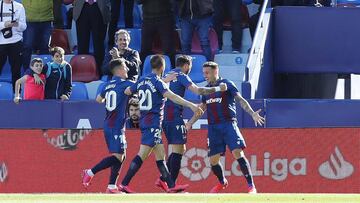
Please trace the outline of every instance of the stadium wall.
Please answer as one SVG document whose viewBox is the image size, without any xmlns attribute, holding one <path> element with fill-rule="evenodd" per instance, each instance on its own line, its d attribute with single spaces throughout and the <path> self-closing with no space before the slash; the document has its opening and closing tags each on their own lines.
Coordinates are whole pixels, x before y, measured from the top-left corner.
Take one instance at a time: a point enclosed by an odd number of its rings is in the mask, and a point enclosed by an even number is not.
<svg viewBox="0 0 360 203">
<path fill-rule="evenodd" d="M 251 165 L 258 191 L 262 193 L 360 193 L 360 167 L 360 128 L 315 128 L 311 129 L 241 129 L 248 146 L 245 151 Z M 82 169 L 90 167 L 107 155 L 106 145 L 101 130 L 8 130 L 2 129 L 0 133 L 0 193 L 45 193 L 62 192 L 66 193 L 105 192 L 109 171 L 105 171 L 97 174 L 88 190 L 83 189 L 80 176 Z M 207 192 L 218 182 L 210 169 L 206 143 L 207 130 L 193 130 L 189 133 L 187 150 L 183 159 L 178 182 L 191 184 L 187 192 Z M 154 185 L 155 180 L 159 176 L 153 155 L 150 156 L 130 184 L 138 192 L 160 192 Z M 246 192 L 246 182 L 242 175 L 237 162 L 232 159 L 231 154 L 227 151 L 226 158 L 222 159 L 225 169 L 225 174 L 231 185 L 223 192 L 240 193 Z M 127 135 L 128 148 L 126 161 L 121 172 L 120 179 L 121 181 L 128 168 L 130 161 L 138 151 L 140 136 L 140 132 L 135 130 L 128 130 Z"/>
</svg>

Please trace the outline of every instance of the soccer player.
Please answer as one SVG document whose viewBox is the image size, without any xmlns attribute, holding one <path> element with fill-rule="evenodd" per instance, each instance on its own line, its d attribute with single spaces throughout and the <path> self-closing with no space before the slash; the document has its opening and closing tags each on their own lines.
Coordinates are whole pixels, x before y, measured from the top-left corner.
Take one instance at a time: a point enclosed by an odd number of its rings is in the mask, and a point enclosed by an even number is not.
<svg viewBox="0 0 360 203">
<path fill-rule="evenodd" d="M 164 121 L 162 126 L 165 133 L 167 139 L 169 156 L 167 162 L 167 166 L 172 178 L 175 183 L 177 179 L 181 165 L 181 160 L 186 148 L 187 134 L 186 128 L 183 119 L 183 107 L 175 103 L 168 99 L 165 104 Z M 225 83 L 220 84 L 216 87 L 199 87 L 195 84 L 191 80 L 188 75 L 190 73 L 192 66 L 192 60 L 191 56 L 184 55 L 180 55 L 176 61 L 176 68 L 171 71 L 177 74 L 176 80 L 171 81 L 169 87 L 171 91 L 180 96 L 184 97 L 186 88 L 187 89 L 198 95 L 205 95 L 210 94 L 215 92 L 226 91 L 227 87 Z M 155 185 L 165 191 L 167 190 L 166 184 L 162 177 L 156 181 Z"/>
<path fill-rule="evenodd" d="M 141 114 L 140 121 L 140 128 L 142 135 L 140 148 L 138 153 L 132 161 L 125 177 L 119 187 L 126 193 L 133 193 L 134 191 L 128 186 L 132 178 L 137 172 L 145 159 L 149 156 L 152 151 L 155 153 L 156 163 L 160 173 L 169 188 L 166 192 L 180 192 L 186 189 L 189 185 L 176 185 L 172 179 L 165 163 L 165 150 L 162 143 L 161 130 L 162 132 L 161 125 L 163 118 L 163 110 L 165 102 L 165 97 L 180 105 L 188 107 L 195 113 L 199 115 L 203 113 L 202 109 L 196 105 L 188 101 L 173 93 L 161 79 L 165 66 L 165 61 L 162 55 L 155 55 L 151 58 L 150 62 L 152 69 L 152 73 L 142 78 L 129 88 L 127 88 L 125 92 L 128 96 L 138 91 L 139 97 L 139 105 Z"/>
<path fill-rule="evenodd" d="M 210 190 L 211 193 L 217 193 L 224 189 L 228 186 L 228 182 L 225 177 L 223 169 L 220 163 L 220 156 L 225 153 L 227 145 L 233 156 L 238 162 L 241 170 L 248 184 L 248 192 L 253 194 L 257 192 L 254 184 L 250 166 L 248 161 L 245 156 L 243 150 L 246 146 L 245 141 L 238 128 L 236 117 L 236 107 L 235 102 L 238 102 L 244 110 L 252 116 L 256 126 L 264 124 L 265 119 L 259 115 L 260 109 L 254 112 L 249 104 L 241 95 L 232 81 L 219 77 L 219 70 L 218 65 L 214 62 L 206 62 L 203 66 L 203 73 L 205 78 L 208 83 L 207 87 L 211 87 L 219 85 L 221 83 L 226 83 L 228 88 L 226 92 L 217 92 L 213 94 L 203 96 L 202 101 L 201 108 L 208 111 L 208 135 L 209 153 L 211 168 L 214 174 L 218 177 L 219 183 Z M 193 116 L 187 126 L 191 126 L 199 117 Z"/>
<path fill-rule="evenodd" d="M 113 59 L 110 63 L 110 69 L 113 75 L 112 80 L 107 83 L 101 93 L 97 96 L 96 101 L 103 104 L 105 101 L 106 117 L 104 123 L 104 135 L 108 149 L 111 155 L 105 158 L 92 168 L 83 171 L 83 180 L 82 182 L 85 187 L 89 186 L 90 182 L 94 175 L 103 170 L 111 167 L 109 182 L 106 193 L 122 193 L 116 185 L 116 182 L 121 165 L 125 158 L 125 152 L 127 147 L 125 134 L 126 111 L 128 103 L 128 95 L 124 94 L 125 89 L 135 83 L 127 80 L 128 76 L 127 74 L 129 70 L 126 65 L 123 59 Z"/>
</svg>

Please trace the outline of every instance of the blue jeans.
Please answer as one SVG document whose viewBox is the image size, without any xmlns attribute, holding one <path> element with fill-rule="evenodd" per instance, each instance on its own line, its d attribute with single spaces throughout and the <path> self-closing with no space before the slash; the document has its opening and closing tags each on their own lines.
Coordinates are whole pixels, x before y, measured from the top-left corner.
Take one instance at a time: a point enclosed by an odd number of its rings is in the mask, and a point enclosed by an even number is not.
<svg viewBox="0 0 360 203">
<path fill-rule="evenodd" d="M 207 59 L 207 60 L 211 60 L 211 49 L 209 39 L 209 30 L 212 24 L 212 18 L 210 15 L 209 17 L 201 18 L 195 18 L 191 19 L 187 18 L 181 18 L 180 20 L 181 36 L 181 44 L 183 53 L 188 55 L 191 54 L 191 48 L 193 32 L 195 30 L 197 31 L 200 39 L 200 43 L 203 51 L 203 56 L 204 54 Z"/>
<path fill-rule="evenodd" d="M 31 56 L 33 51 L 39 51 L 39 54 L 48 54 L 49 52 L 49 41 L 52 30 L 52 25 L 51 21 L 46 21 L 48 22 L 27 22 L 27 28 L 24 32 L 23 48 L 23 65 L 24 69 L 30 68 L 29 67 Z"/>
</svg>

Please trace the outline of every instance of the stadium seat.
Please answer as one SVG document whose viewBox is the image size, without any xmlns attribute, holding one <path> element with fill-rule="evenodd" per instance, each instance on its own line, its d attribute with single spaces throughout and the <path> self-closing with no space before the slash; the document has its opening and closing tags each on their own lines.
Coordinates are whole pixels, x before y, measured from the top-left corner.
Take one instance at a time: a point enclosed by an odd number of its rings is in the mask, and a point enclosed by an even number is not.
<svg viewBox="0 0 360 203">
<path fill-rule="evenodd" d="M 192 69 L 189 75 L 193 82 L 197 83 L 205 81 L 205 77 L 204 79 L 203 74 L 202 68 L 203 64 L 207 61 L 205 56 L 201 55 L 191 55 L 192 59 Z"/>
<path fill-rule="evenodd" d="M 209 31 L 209 39 L 211 48 L 212 56 L 213 57 L 218 50 L 218 42 L 217 35 L 214 29 L 212 28 L 210 28 Z M 202 54 L 203 52 L 200 44 L 200 40 L 197 32 L 195 32 L 193 33 L 192 44 L 192 50 L 191 50 L 193 54 Z"/>
<path fill-rule="evenodd" d="M 12 84 L 7 82 L 0 82 L 0 100 L 12 100 L 14 95 L 13 96 L 13 91 Z"/>
<path fill-rule="evenodd" d="M 9 60 L 7 60 L 3 67 L 1 72 L 0 73 L 0 81 L 8 82 L 12 82 L 12 78 L 11 67 L 8 61 Z"/>
<path fill-rule="evenodd" d="M 107 75 L 103 75 L 101 78 L 101 81 L 106 82 L 110 80 L 111 80 L 111 76 Z"/>
<path fill-rule="evenodd" d="M 152 56 L 154 55 L 150 55 L 148 56 L 147 56 L 144 62 L 142 74 L 140 75 L 145 76 L 152 72 L 151 68 L 150 61 L 151 56 Z M 170 59 L 167 55 L 163 55 L 165 59 L 165 71 L 164 71 L 165 73 L 171 70 L 171 63 Z"/>
<path fill-rule="evenodd" d="M 44 64 L 49 63 L 47 62 L 52 62 L 52 56 L 50 55 L 33 55 L 32 54 L 31 59 L 37 58 L 41 58 L 42 59 Z"/>
<path fill-rule="evenodd" d="M 161 41 L 160 36 L 161 35 L 157 34 L 153 42 L 152 48 L 152 52 L 158 54 L 163 54 Z M 180 53 L 181 51 L 181 43 L 179 33 L 177 30 L 174 30 L 174 38 L 173 38 L 175 42 L 175 49 L 177 53 Z"/>
<path fill-rule="evenodd" d="M 95 100 L 96 99 L 98 87 L 100 86 L 100 84 L 104 83 L 104 81 L 98 80 L 97 81 L 93 81 L 89 83 L 86 83 L 85 85 L 87 89 L 89 99 L 91 100 Z"/>
<path fill-rule="evenodd" d="M 129 47 L 140 52 L 141 48 L 141 29 L 127 29 L 127 30 L 129 33 L 131 38 L 130 42 Z"/>
<path fill-rule="evenodd" d="M 64 60 L 69 63 L 70 63 L 71 59 L 75 56 L 72 54 L 66 54 L 68 55 L 64 55 Z"/>
<path fill-rule="evenodd" d="M 80 82 L 73 82 L 72 85 L 72 92 L 70 98 L 70 100 L 87 100 L 89 99 L 87 89 L 84 83 Z"/>
<path fill-rule="evenodd" d="M 65 50 L 65 54 L 70 54 L 71 52 L 71 51 L 67 34 L 65 30 L 58 29 L 54 29 L 51 35 L 50 42 L 50 47 L 54 47 L 56 46 L 61 47 Z"/>
<path fill-rule="evenodd" d="M 73 81 L 88 82 L 94 81 L 99 79 L 99 77 L 96 66 L 95 58 L 91 55 L 76 55 L 71 59 L 70 63 L 72 67 L 72 75 Z"/>
<path fill-rule="evenodd" d="M 188 90 L 186 90 L 185 93 L 184 97 L 187 101 L 188 100 L 195 102 L 199 102 L 201 99 L 202 98 L 198 95 Z"/>
</svg>

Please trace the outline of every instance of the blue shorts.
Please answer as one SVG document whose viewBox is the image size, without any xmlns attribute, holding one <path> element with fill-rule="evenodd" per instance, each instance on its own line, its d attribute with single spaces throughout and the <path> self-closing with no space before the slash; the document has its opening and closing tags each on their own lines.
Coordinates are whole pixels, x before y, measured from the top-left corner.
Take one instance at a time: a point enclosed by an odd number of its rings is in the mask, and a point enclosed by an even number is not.
<svg viewBox="0 0 360 203">
<path fill-rule="evenodd" d="M 152 128 L 142 128 L 141 131 L 142 135 L 141 138 L 141 143 L 142 145 L 146 145 L 150 147 L 153 147 L 158 144 L 162 144 L 162 139 L 161 135 L 162 131 L 160 127 L 156 128 L 154 127 Z"/>
<path fill-rule="evenodd" d="M 226 149 L 226 144 L 230 150 L 231 152 L 235 149 L 242 149 L 246 148 L 246 144 L 244 139 L 237 125 L 237 121 L 232 121 L 234 122 L 230 122 L 222 123 L 218 124 L 208 125 L 208 143 L 209 151 L 208 155 L 211 156 L 221 153 L 225 153 Z"/>
<path fill-rule="evenodd" d="M 162 126 L 165 133 L 166 139 L 167 137 L 168 144 L 186 144 L 187 140 L 187 134 L 184 121 L 182 120 L 184 119 L 180 119 L 176 121 L 167 122 L 163 122 L 163 124 Z"/>
<path fill-rule="evenodd" d="M 118 129 L 108 128 L 104 128 L 104 135 L 108 149 L 110 153 L 118 153 L 123 154 L 125 151 L 127 147 L 125 133 L 124 129 Z"/>
</svg>

